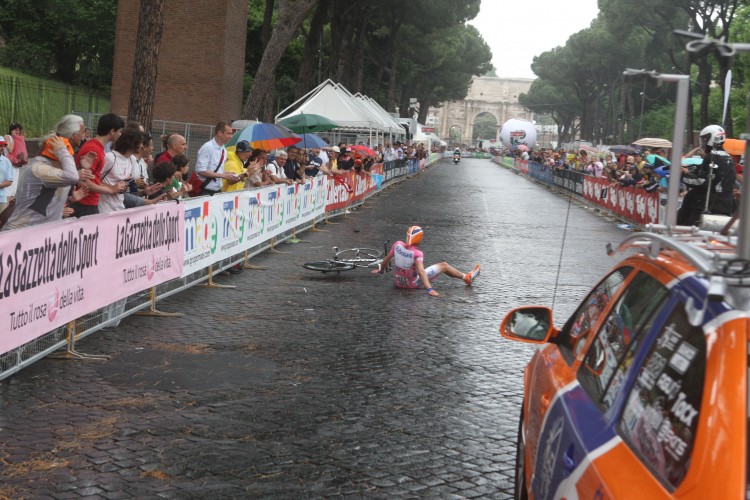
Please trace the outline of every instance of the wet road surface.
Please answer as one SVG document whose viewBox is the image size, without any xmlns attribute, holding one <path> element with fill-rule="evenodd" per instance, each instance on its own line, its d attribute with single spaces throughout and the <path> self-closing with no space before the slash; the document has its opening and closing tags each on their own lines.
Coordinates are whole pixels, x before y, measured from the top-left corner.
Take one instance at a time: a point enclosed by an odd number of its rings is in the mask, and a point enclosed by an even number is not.
<svg viewBox="0 0 750 500">
<path fill-rule="evenodd" d="M 522 395 L 522 370 L 534 348 L 500 339 L 497 328 L 505 312 L 518 305 L 551 304 L 555 292 L 555 321 L 560 326 L 589 288 L 617 261 L 604 253 L 605 242 L 618 243 L 625 235 L 614 223 L 486 160 L 463 159 L 458 167 L 445 160 L 429 170 L 389 188 L 338 223 L 324 226 L 325 232 L 300 234 L 305 243 L 279 245 L 284 254 L 266 252 L 252 262 L 269 268 L 216 279 L 238 287 L 233 290 L 192 289 L 158 303 L 161 310 L 185 312 L 185 318 L 128 318 L 118 327 L 93 335 L 77 344 L 80 351 L 113 355 L 108 362 L 45 359 L 0 383 L 0 498 L 287 498 L 346 497 L 505 498 L 512 494 L 517 421 Z M 480 261 L 483 271 L 473 287 L 443 276 L 434 285 L 441 297 L 393 288 L 391 276 L 372 276 L 366 268 L 331 276 L 302 269 L 302 262 L 329 257 L 332 247 L 382 247 L 384 241 L 402 239 L 406 228 L 415 223 L 425 228 L 425 264 L 446 261 L 465 272 Z M 570 215 L 559 279 L 557 271 L 568 210 Z"/>
</svg>

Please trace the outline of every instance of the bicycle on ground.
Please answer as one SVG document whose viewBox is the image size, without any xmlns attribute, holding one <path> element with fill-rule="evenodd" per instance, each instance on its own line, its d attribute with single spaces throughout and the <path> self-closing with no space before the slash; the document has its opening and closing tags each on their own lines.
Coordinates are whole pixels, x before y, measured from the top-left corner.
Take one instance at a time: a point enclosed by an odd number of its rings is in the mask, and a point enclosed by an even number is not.
<svg viewBox="0 0 750 500">
<path fill-rule="evenodd" d="M 305 269 L 316 271 L 323 273 L 349 271 L 358 267 L 375 268 L 379 268 L 380 264 L 388 251 L 388 241 L 385 241 L 383 251 L 370 248 L 353 248 L 341 250 L 337 247 L 333 247 L 333 254 L 332 258 L 326 260 L 309 262 L 302 264 Z"/>
</svg>

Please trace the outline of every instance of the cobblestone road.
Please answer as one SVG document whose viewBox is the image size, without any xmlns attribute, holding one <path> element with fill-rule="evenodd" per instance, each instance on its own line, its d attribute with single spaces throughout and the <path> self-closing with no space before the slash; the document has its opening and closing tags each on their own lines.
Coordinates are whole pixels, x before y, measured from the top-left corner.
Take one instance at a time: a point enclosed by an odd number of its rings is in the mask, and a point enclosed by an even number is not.
<svg viewBox="0 0 750 500">
<path fill-rule="evenodd" d="M 192 289 L 159 303 L 162 310 L 186 312 L 184 319 L 128 318 L 120 327 L 93 335 L 77 345 L 83 352 L 112 354 L 110 362 L 43 360 L 0 383 L 0 497 L 109 498 L 287 498 L 346 497 L 503 498 L 511 495 L 517 421 L 522 394 L 522 371 L 532 348 L 500 339 L 497 327 L 505 311 L 520 304 L 551 303 L 569 201 L 485 160 L 464 159 L 457 168 L 446 161 L 373 197 L 366 206 L 322 232 L 301 235 L 308 243 L 279 245 L 285 254 L 265 253 L 253 261 L 269 268 L 218 279 L 238 286 L 235 290 Z M 335 277 L 301 269 L 300 263 L 329 256 L 331 247 L 374 246 L 401 238 L 407 226 L 419 223 L 427 231 L 423 246 L 428 264 L 444 259 L 464 271 L 481 261 L 483 272 L 473 288 L 444 277 L 434 285 L 442 297 L 395 289 L 388 277 L 373 276 L 361 268 Z M 619 242 L 624 235 L 612 223 L 574 204 L 571 208 L 555 311 L 560 325 L 584 293 L 615 261 L 604 254 L 604 242 Z"/>
</svg>

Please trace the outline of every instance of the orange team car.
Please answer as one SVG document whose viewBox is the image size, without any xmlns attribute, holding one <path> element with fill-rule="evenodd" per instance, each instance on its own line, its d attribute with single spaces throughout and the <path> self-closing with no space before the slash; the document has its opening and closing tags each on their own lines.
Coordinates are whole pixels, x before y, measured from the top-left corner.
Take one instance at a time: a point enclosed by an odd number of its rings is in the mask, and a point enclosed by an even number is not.
<svg viewBox="0 0 750 500">
<path fill-rule="evenodd" d="M 517 443 L 515 498 L 544 499 L 665 498 L 716 499 L 750 498 L 748 483 L 748 345 L 750 330 L 750 260 L 738 257 L 737 238 L 683 227 L 654 226 L 651 232 L 633 234 L 619 248 L 636 248 L 641 251 L 626 258 L 596 285 L 560 330 L 554 327 L 551 310 L 546 307 L 520 307 L 509 312 L 499 328 L 506 339 L 541 344 L 524 370 L 524 394 Z"/>
</svg>

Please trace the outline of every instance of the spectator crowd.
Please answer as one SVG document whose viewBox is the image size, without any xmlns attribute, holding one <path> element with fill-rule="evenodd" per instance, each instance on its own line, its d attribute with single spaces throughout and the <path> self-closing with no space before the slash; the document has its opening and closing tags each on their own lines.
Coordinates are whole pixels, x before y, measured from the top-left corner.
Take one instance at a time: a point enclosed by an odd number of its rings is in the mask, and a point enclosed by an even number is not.
<svg viewBox="0 0 750 500">
<path fill-rule="evenodd" d="M 210 196 L 220 193 L 280 184 L 304 183 L 309 178 L 319 176 L 341 176 L 353 171 L 369 174 L 373 165 L 388 161 L 427 158 L 428 152 L 422 144 L 389 143 L 373 146 L 340 144 L 323 148 L 301 148 L 297 145 L 272 151 L 254 148 L 245 140 L 227 148 L 234 131 L 229 123 L 216 124 L 214 137 L 199 148 L 193 169 L 186 154 L 188 143 L 181 134 L 168 134 L 156 139 L 162 150 L 155 154 L 155 139 L 137 122 L 127 123 L 113 112 L 101 116 L 94 131 L 89 130 L 80 115 L 64 115 L 51 133 L 41 139 L 39 155 L 29 158 L 22 126 L 16 122 L 10 125 L 8 135 L 0 136 L 0 227 L 5 231 L 51 222 L 67 217 L 79 217 L 110 212 L 193 196 Z"/>
<path fill-rule="evenodd" d="M 552 169 L 556 171 L 575 171 L 586 175 L 608 180 L 611 184 L 626 187 L 630 186 L 650 192 L 657 190 L 666 190 L 668 170 L 664 168 L 669 166 L 665 151 L 661 149 L 645 149 L 641 151 L 635 150 L 621 153 L 589 151 L 585 149 L 542 148 L 532 151 L 516 149 L 505 149 L 505 155 L 535 162 L 541 164 L 543 169 Z M 701 149 L 697 148 L 684 156 L 688 157 L 699 153 Z"/>
</svg>

